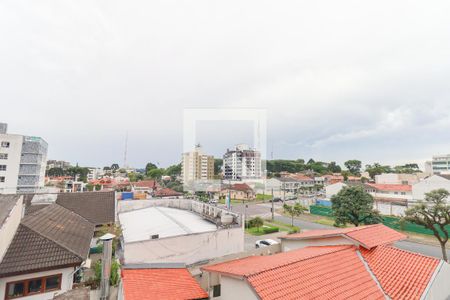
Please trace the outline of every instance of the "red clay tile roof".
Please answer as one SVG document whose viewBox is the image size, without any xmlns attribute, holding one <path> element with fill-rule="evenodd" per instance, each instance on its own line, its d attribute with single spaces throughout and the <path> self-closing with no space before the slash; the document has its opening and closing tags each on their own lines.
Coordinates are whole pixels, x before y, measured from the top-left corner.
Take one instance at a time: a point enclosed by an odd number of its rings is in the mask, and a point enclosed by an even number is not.
<svg viewBox="0 0 450 300">
<path fill-rule="evenodd" d="M 231 187 L 232 190 L 243 191 L 248 191 L 253 189 L 248 185 L 245 183 L 239 184 L 241 183 L 235 183 L 237 184 L 233 184 Z"/>
<path fill-rule="evenodd" d="M 206 271 L 243 277 L 253 288 L 261 299 L 384 299 L 384 294 L 373 279 L 363 263 L 356 253 L 357 249 L 353 246 L 328 246 L 326 247 L 309 247 L 269 256 L 255 256 L 209 266 L 202 268 Z"/>
<path fill-rule="evenodd" d="M 144 180 L 140 181 L 133 183 L 133 186 L 138 187 L 153 188 L 153 189 L 158 187 L 158 185 L 156 180 Z"/>
<path fill-rule="evenodd" d="M 122 269 L 122 276 L 125 300 L 134 300 L 165 299 L 169 300 L 182 299 L 207 299 L 208 295 L 200 286 L 192 276 L 187 269 L 182 268 L 180 269 Z"/>
<path fill-rule="evenodd" d="M 407 238 L 407 236 L 381 224 L 374 224 L 376 225 L 371 225 L 356 227 L 319 230 L 313 230 L 281 237 L 283 239 L 313 239 L 340 236 L 355 241 L 365 248 L 370 249 L 379 245 L 389 244 Z"/>
<path fill-rule="evenodd" d="M 158 190 L 153 193 L 153 196 L 158 197 L 165 197 L 176 196 L 180 196 L 184 194 L 175 191 L 169 188 L 163 188 Z"/>
<path fill-rule="evenodd" d="M 393 184 L 379 184 L 367 183 L 367 185 L 381 191 L 385 191 L 410 192 L 412 191 L 412 187 L 411 185 Z"/>
<path fill-rule="evenodd" d="M 370 268 L 382 286 L 384 291 L 393 299 L 420 299 L 432 276 L 440 262 L 439 259 L 433 258 L 403 250 L 389 246 L 379 246 L 369 250 L 361 249 L 361 253 L 363 257 L 367 262 Z"/>
<path fill-rule="evenodd" d="M 289 176 L 299 181 L 314 181 L 314 179 L 303 174 L 293 174 Z"/>
</svg>

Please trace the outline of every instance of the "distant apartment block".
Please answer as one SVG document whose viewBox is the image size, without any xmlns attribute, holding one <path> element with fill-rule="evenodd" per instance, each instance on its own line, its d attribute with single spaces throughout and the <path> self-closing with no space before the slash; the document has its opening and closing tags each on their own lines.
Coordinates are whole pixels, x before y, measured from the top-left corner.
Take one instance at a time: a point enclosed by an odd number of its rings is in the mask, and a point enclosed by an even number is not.
<svg viewBox="0 0 450 300">
<path fill-rule="evenodd" d="M 65 170 L 71 167 L 71 166 L 70 162 L 65 161 L 61 160 L 48 160 L 47 163 L 47 170 L 54 168 L 60 168 L 64 170 Z"/>
<path fill-rule="evenodd" d="M 252 149 L 247 145 L 243 144 L 239 144 L 232 150 L 227 149 L 227 151 L 223 157 L 224 179 L 233 180 L 259 179 L 262 177 L 261 164 L 261 155 L 259 151 Z"/>
<path fill-rule="evenodd" d="M 450 154 L 446 154 L 448 155 L 437 155 L 432 157 L 431 166 L 433 175 L 434 174 L 449 173 L 450 171 Z"/>
<path fill-rule="evenodd" d="M 197 180 L 209 180 L 213 179 L 214 175 L 214 157 L 211 155 L 204 154 L 200 146 L 197 146 L 194 151 L 183 153 L 182 158 L 182 171 L 181 171 L 183 183 L 186 184 L 191 183 Z"/>
<path fill-rule="evenodd" d="M 44 183 L 46 166 L 48 145 L 42 138 L 38 137 L 26 136 L 15 134 L 7 134 L 7 124 L 0 124 L 0 193 L 7 194 L 36 192 L 39 189 L 44 187 Z"/>
</svg>

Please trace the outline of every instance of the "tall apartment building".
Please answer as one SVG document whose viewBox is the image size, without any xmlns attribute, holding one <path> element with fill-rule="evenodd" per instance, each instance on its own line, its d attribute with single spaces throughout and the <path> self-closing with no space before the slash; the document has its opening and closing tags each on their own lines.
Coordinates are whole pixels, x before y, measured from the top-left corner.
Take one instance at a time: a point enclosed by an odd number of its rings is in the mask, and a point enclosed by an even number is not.
<svg viewBox="0 0 450 300">
<path fill-rule="evenodd" d="M 227 151 L 223 157 L 224 179 L 233 180 L 259 179 L 262 178 L 261 163 L 261 155 L 259 151 L 252 149 L 247 145 L 243 144 L 239 144 L 232 150 L 227 149 Z"/>
<path fill-rule="evenodd" d="M 450 154 L 446 154 L 448 155 L 437 155 L 432 157 L 431 165 L 433 174 L 450 173 Z"/>
<path fill-rule="evenodd" d="M 65 161 L 61 160 L 48 160 L 47 163 L 47 170 L 54 168 L 60 168 L 64 170 L 65 170 L 71 167 L 71 166 L 70 162 Z"/>
<path fill-rule="evenodd" d="M 188 184 L 194 181 L 199 180 L 210 180 L 214 178 L 214 157 L 211 155 L 207 155 L 203 153 L 200 146 L 196 146 L 195 150 L 187 153 L 183 153 L 182 158 L 182 171 L 181 171 L 183 183 Z"/>
<path fill-rule="evenodd" d="M 16 134 L 7 134 L 7 124 L 0 123 L 0 193 L 7 194 L 35 192 L 44 186 L 48 144 L 40 137 L 25 136 Z"/>
</svg>

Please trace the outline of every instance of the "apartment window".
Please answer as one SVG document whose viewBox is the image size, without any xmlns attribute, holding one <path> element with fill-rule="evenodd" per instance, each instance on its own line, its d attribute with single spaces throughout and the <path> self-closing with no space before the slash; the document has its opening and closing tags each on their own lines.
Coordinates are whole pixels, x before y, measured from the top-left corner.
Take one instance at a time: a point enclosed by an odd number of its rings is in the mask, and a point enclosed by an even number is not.
<svg viewBox="0 0 450 300">
<path fill-rule="evenodd" d="M 4 148 L 9 148 L 10 146 L 10 142 L 4 141 L 1 142 L 1 147 Z"/>
<path fill-rule="evenodd" d="M 5 181 L 5 177 L 4 176 L 0 176 L 0 183 L 4 183 Z"/>
<path fill-rule="evenodd" d="M 0 171 L 6 171 L 6 165 L 0 165 Z"/>
<path fill-rule="evenodd" d="M 61 282 L 62 274 L 55 275 L 23 280 L 14 282 L 10 282 L 6 284 L 6 292 L 5 299 L 13 299 L 52 291 L 61 289 Z"/>
<path fill-rule="evenodd" d="M 213 288 L 213 297 L 220 297 L 221 293 L 221 286 L 220 284 L 218 285 L 214 285 Z"/>
<path fill-rule="evenodd" d="M 6 153 L 0 153 L 0 159 L 6 159 L 4 160 L 8 159 L 8 154 Z"/>
</svg>

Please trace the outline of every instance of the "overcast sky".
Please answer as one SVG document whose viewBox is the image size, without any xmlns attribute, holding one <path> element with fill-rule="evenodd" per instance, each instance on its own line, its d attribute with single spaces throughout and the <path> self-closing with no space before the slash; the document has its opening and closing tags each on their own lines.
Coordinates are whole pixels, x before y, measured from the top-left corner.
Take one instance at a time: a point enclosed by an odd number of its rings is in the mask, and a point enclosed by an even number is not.
<svg viewBox="0 0 450 300">
<path fill-rule="evenodd" d="M 265 108 L 268 113 L 268 152 L 275 158 L 300 158 L 342 162 L 356 157 L 366 163 L 378 162 L 394 164 L 413 161 L 422 162 L 434 155 L 450 152 L 450 1 L 335 1 L 219 1 L 207 0 L 185 1 L 105 1 L 34 1 L 6 0 L 0 2 L 0 122 L 9 122 L 9 132 L 41 136 L 49 143 L 49 158 L 77 162 L 81 165 L 102 166 L 116 162 L 123 164 L 125 136 L 128 130 L 128 163 L 141 168 L 147 161 L 158 162 L 163 166 L 179 162 L 183 144 L 182 116 L 184 108 Z M 221 139 L 217 139 L 218 131 L 203 127 L 199 132 L 199 141 L 214 155 L 221 156 L 227 145 L 250 141 L 252 126 L 244 122 L 240 126 L 219 124 Z"/>
</svg>

